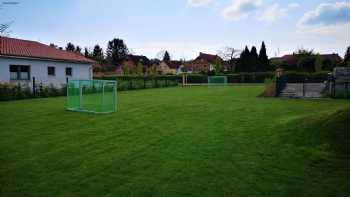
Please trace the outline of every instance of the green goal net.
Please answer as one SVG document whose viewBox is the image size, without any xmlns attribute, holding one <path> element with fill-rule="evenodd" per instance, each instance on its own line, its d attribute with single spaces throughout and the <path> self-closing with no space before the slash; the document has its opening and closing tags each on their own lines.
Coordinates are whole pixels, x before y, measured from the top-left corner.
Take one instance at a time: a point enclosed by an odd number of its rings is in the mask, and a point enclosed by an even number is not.
<svg viewBox="0 0 350 197">
<path fill-rule="evenodd" d="M 101 113 L 111 113 L 116 111 L 116 101 L 117 83 L 116 81 L 96 80 L 70 80 L 67 85 L 67 99 L 66 104 L 67 110 L 84 112 Z"/>
<path fill-rule="evenodd" d="M 227 83 L 227 77 L 225 76 L 208 76 L 208 85 L 227 85 L 228 81 Z"/>
</svg>

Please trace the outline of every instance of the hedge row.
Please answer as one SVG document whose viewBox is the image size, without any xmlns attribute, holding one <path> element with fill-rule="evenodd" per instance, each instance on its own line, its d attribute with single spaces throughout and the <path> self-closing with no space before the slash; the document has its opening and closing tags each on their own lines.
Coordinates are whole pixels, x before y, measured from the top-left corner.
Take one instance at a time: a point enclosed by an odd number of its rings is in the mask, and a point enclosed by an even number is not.
<svg viewBox="0 0 350 197">
<path fill-rule="evenodd" d="M 227 76 L 228 80 L 228 83 L 264 83 L 265 79 L 271 79 L 275 77 L 275 73 L 273 72 L 259 72 L 255 73 L 242 73 L 232 74 L 220 75 L 223 76 Z M 286 72 L 285 75 L 289 83 L 299 83 L 303 82 L 316 83 L 321 83 L 328 80 L 328 72 L 311 73 L 297 72 Z M 208 83 L 208 76 L 206 75 L 201 75 L 191 74 L 189 75 L 188 76 L 188 83 L 198 84 L 204 83 Z"/>
<path fill-rule="evenodd" d="M 109 77 L 103 77 L 97 78 L 95 79 L 110 80 L 117 80 L 118 82 L 118 91 L 131 90 L 143 89 L 154 88 L 159 88 L 166 87 L 177 86 L 179 82 L 178 80 L 179 80 L 178 76 L 113 76 Z"/>
<path fill-rule="evenodd" d="M 302 82 L 315 83 L 321 83 L 328 80 L 329 75 L 328 72 L 309 73 L 295 72 L 287 72 L 285 74 L 289 83 L 298 83 Z"/>
<path fill-rule="evenodd" d="M 31 88 L 27 86 L 16 85 L 12 84 L 0 84 L 0 101 L 18 100 L 22 99 L 39 98 L 55 97 L 60 96 L 65 96 L 66 94 L 66 88 L 65 86 L 61 88 L 57 88 L 51 85 L 52 86 L 38 86 L 34 94 Z"/>
</svg>

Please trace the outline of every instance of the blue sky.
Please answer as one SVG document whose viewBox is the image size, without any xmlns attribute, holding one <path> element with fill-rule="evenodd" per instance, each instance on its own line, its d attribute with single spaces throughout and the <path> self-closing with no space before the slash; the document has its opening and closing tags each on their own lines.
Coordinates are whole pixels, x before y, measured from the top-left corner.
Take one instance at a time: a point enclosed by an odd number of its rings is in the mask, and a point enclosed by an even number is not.
<svg viewBox="0 0 350 197">
<path fill-rule="evenodd" d="M 301 47 L 311 49 L 323 53 L 338 53 L 343 56 L 346 48 L 350 43 L 350 0 L 310 0 L 306 1 L 296 0 L 279 1 L 275 0 L 130 0 L 126 1 L 118 0 L 67 0 L 53 1 L 31 0 L 17 0 L 19 5 L 3 5 L 0 11 L 0 22 L 13 21 L 10 36 L 18 38 L 40 41 L 47 44 L 54 43 L 60 46 L 65 46 L 68 41 L 83 47 L 91 47 L 95 44 L 99 44 L 105 49 L 107 41 L 115 37 L 124 39 L 129 48 L 136 54 L 143 54 L 153 58 L 160 50 L 169 50 L 173 57 L 189 59 L 193 58 L 200 52 L 215 53 L 227 46 L 242 50 L 246 44 L 250 47 L 254 45 L 260 47 L 261 41 L 266 41 L 269 56 L 282 55 L 292 52 Z"/>
</svg>

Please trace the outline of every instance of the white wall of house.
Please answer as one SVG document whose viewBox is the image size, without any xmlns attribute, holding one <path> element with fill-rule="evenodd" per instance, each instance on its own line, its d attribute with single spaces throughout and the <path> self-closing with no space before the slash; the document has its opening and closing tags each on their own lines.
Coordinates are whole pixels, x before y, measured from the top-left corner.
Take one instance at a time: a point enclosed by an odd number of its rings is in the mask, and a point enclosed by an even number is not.
<svg viewBox="0 0 350 197">
<path fill-rule="evenodd" d="M 62 86 L 60 85 L 66 84 L 66 79 L 80 79 L 85 80 L 92 79 L 92 64 L 77 63 L 63 62 L 47 60 L 25 59 L 19 58 L 15 58 L 1 57 L 0 55 L 0 83 L 26 83 L 31 84 L 34 76 L 37 84 L 41 82 L 45 85 L 49 85 L 51 84 L 57 87 Z M 30 66 L 30 80 L 11 80 L 10 73 L 10 65 L 19 65 Z M 55 67 L 55 75 L 53 76 L 48 75 L 48 67 Z M 72 68 L 72 76 L 66 76 L 66 68 L 68 67 Z"/>
</svg>

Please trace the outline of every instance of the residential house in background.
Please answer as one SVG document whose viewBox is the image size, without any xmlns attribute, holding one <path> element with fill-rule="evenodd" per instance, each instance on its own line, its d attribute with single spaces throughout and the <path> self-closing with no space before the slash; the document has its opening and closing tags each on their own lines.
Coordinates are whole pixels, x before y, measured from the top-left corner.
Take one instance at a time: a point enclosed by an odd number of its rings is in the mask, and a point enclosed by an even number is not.
<svg viewBox="0 0 350 197">
<path fill-rule="evenodd" d="M 271 58 L 270 61 L 274 64 L 278 66 L 282 67 L 287 70 L 296 70 L 300 59 L 300 56 L 296 55 L 285 55 L 281 57 Z M 320 56 L 322 64 L 322 69 L 331 71 L 338 64 L 342 62 L 342 58 L 337 54 L 333 53 L 334 54 L 320 54 Z"/>
<path fill-rule="evenodd" d="M 41 83 L 44 85 L 53 85 L 57 87 L 67 83 L 67 80 L 76 79 L 88 80 L 93 78 L 93 72 L 92 67 L 94 61 L 85 57 L 79 53 L 65 51 L 34 41 L 5 37 L 0 37 L 0 82 L 32 85 L 34 78 L 36 83 Z"/>
<path fill-rule="evenodd" d="M 207 73 L 215 70 L 215 65 L 219 60 L 222 64 L 223 61 L 222 58 L 217 55 L 208 54 L 204 53 L 200 53 L 198 57 L 194 60 L 190 62 L 185 63 L 185 66 L 187 70 L 192 72 L 195 73 Z"/>
<path fill-rule="evenodd" d="M 121 62 L 119 66 L 119 70 L 121 69 L 124 75 L 125 73 L 124 68 L 128 67 L 127 68 L 129 72 L 129 74 L 137 72 L 136 71 L 136 69 L 139 63 L 141 63 L 143 66 L 143 73 L 147 73 L 147 72 L 151 65 L 151 61 L 145 56 L 129 55 L 127 55 Z"/>
<path fill-rule="evenodd" d="M 176 75 L 177 73 L 177 72 L 178 67 L 180 67 L 182 63 L 181 61 L 162 61 L 159 65 L 157 69 L 158 74 L 165 75 Z"/>
</svg>

